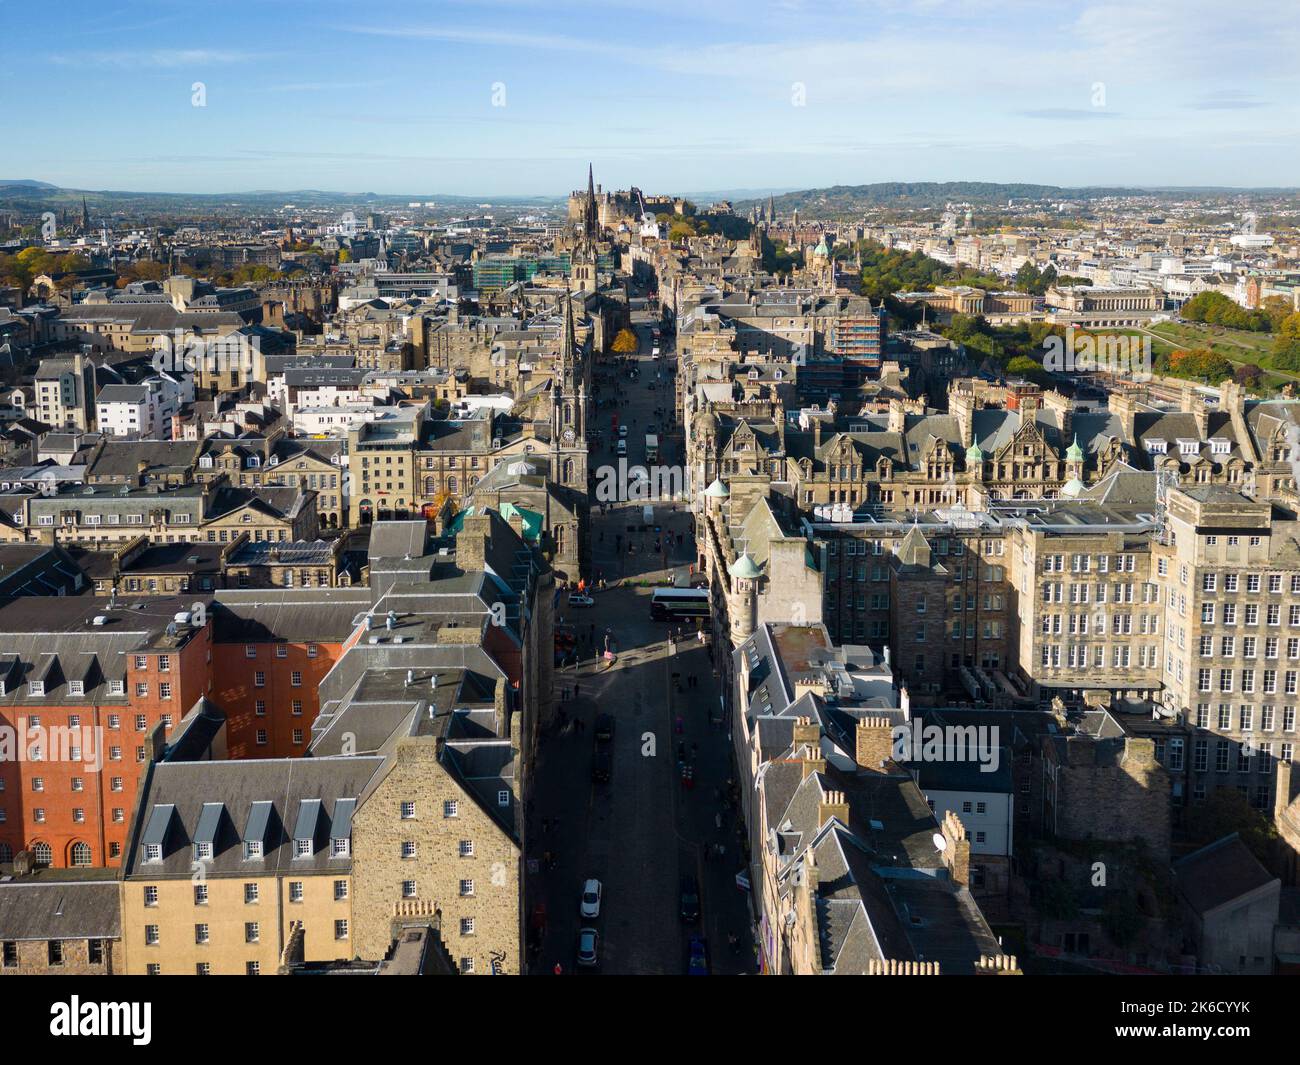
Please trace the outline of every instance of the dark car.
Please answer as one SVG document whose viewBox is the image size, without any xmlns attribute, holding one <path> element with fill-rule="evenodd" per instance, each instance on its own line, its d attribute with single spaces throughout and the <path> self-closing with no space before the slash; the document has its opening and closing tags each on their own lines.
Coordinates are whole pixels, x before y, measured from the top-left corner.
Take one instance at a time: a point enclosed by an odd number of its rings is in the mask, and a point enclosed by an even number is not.
<svg viewBox="0 0 1300 1065">
<path fill-rule="evenodd" d="M 681 877 L 679 901 L 679 915 L 682 920 L 689 923 L 694 922 L 700 918 L 700 902 L 698 884 L 694 876 L 688 876 Z"/>
<path fill-rule="evenodd" d="M 688 975 L 709 975 L 709 971 L 707 955 L 707 944 L 704 938 L 698 935 L 691 935 L 689 942 L 689 952 Z"/>
<path fill-rule="evenodd" d="M 608 713 L 599 713 L 595 719 L 594 737 L 599 742 L 611 742 L 614 732 L 615 724 L 613 715 Z"/>
<path fill-rule="evenodd" d="M 610 781 L 611 765 L 611 759 L 607 751 L 598 749 L 594 756 L 592 770 L 592 780 L 598 782 L 606 782 Z"/>
<path fill-rule="evenodd" d="M 579 929 L 577 957 L 578 966 L 589 967 L 595 967 L 598 963 L 598 952 L 599 934 L 597 929 L 589 927 Z"/>
</svg>

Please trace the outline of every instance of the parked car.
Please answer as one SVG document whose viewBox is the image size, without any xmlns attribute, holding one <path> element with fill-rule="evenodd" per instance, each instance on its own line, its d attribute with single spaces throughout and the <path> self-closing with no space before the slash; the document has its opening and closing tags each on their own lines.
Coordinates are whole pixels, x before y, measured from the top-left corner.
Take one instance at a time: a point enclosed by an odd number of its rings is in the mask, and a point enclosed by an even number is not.
<svg viewBox="0 0 1300 1065">
<path fill-rule="evenodd" d="M 584 918 L 599 918 L 602 898 L 602 884 L 600 880 L 593 878 L 585 880 L 582 893 L 580 907 L 580 916 Z"/>
<path fill-rule="evenodd" d="M 600 713 L 596 716 L 594 733 L 595 739 L 599 742 L 607 742 L 612 740 L 615 724 L 613 715 L 609 713 Z"/>
<path fill-rule="evenodd" d="M 593 758 L 592 779 L 596 782 L 608 782 L 610 778 L 612 761 L 608 752 L 597 748 Z"/>
<path fill-rule="evenodd" d="M 619 434 L 620 438 L 626 438 L 628 435 L 628 426 L 626 424 L 619 426 Z"/>
<path fill-rule="evenodd" d="M 570 607 L 585 608 L 594 607 L 595 603 L 594 599 L 590 596 L 584 593 L 571 593 L 568 598 L 568 603 Z"/>
<path fill-rule="evenodd" d="M 681 920 L 691 924 L 700 918 L 700 902 L 698 884 L 694 876 L 686 875 L 681 878 L 679 898 L 679 913 Z"/>
<path fill-rule="evenodd" d="M 578 940 L 577 965 L 585 967 L 595 967 L 598 963 L 598 946 L 599 934 L 596 928 L 585 927 L 579 930 Z"/>
</svg>

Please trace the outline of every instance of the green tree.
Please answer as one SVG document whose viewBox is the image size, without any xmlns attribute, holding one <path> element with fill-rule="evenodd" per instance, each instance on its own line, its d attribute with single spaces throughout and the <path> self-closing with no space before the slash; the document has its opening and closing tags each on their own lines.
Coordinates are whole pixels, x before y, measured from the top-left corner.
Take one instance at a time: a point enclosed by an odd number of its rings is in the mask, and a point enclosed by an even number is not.
<svg viewBox="0 0 1300 1065">
<path fill-rule="evenodd" d="M 1277 834 L 1272 822 L 1251 806 L 1246 796 L 1232 788 L 1217 788 L 1203 804 L 1190 807 L 1187 826 L 1190 839 L 1198 846 L 1207 845 L 1235 833 L 1260 861 L 1266 863 L 1270 861 Z"/>
</svg>

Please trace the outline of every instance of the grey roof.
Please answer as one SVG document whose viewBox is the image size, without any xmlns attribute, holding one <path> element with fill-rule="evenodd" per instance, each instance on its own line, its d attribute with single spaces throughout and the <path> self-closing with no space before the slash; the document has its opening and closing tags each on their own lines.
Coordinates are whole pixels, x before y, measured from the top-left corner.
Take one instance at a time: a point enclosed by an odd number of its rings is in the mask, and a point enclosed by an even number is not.
<svg viewBox="0 0 1300 1065">
<path fill-rule="evenodd" d="M 192 876 L 193 850 L 192 845 L 207 803 L 222 803 L 230 817 L 223 821 L 214 843 L 212 860 L 203 862 L 207 876 L 269 875 L 292 870 L 315 872 L 349 869 L 349 858 L 333 858 L 326 829 L 340 813 L 344 823 L 351 824 L 352 804 L 339 811 L 339 801 L 359 797 L 381 769 L 384 759 L 370 756 L 159 763 L 154 768 L 140 805 L 146 814 L 144 835 L 133 839 L 124 858 L 124 876 L 129 879 L 187 879 Z M 159 833 L 152 827 L 167 808 L 174 808 L 172 831 L 164 833 L 162 861 L 144 862 L 141 845 L 145 838 Z M 313 823 L 313 817 L 299 814 L 304 809 L 314 812 L 314 843 L 310 857 L 296 858 L 292 839 L 285 826 Z M 245 860 L 241 841 L 260 838 L 265 842 L 261 859 Z"/>
<path fill-rule="evenodd" d="M 118 939 L 121 934 L 119 887 L 115 880 L 77 881 L 77 880 L 0 882 L 0 940 L 21 941 L 67 939 Z"/>
</svg>

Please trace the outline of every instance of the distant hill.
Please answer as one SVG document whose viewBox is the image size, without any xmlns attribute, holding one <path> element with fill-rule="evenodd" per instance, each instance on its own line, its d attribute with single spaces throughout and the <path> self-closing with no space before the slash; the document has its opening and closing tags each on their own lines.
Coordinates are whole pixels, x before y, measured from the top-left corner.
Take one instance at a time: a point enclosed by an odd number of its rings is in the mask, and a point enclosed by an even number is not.
<svg viewBox="0 0 1300 1065">
<path fill-rule="evenodd" d="M 848 214 L 886 206 L 892 207 L 941 208 L 946 204 L 963 202 L 986 207 L 1005 205 L 1009 199 L 1023 206 L 1026 202 L 1091 201 L 1107 197 L 1140 195 L 1161 198 L 1191 198 L 1219 196 L 1229 193 L 1271 195 L 1295 191 L 1284 189 L 1069 187 L 1024 183 L 957 182 L 884 182 L 862 185 L 842 185 L 791 192 L 776 196 L 774 200 L 778 214 L 788 215 L 796 209 L 808 216 Z M 736 211 L 742 211 L 767 200 L 757 198 L 736 203 Z"/>
<path fill-rule="evenodd" d="M 27 209 L 58 209 L 80 204 L 84 196 L 92 212 L 148 208 L 160 211 L 176 211 L 239 207 L 272 210 L 291 203 L 303 207 L 403 207 L 412 202 L 429 202 L 451 206 L 470 206 L 482 203 L 511 207 L 551 206 L 563 201 L 560 197 L 474 196 L 431 193 L 388 194 L 340 192 L 316 190 L 261 190 L 212 194 L 70 189 L 39 181 L 0 181 L 0 207 Z"/>
</svg>

